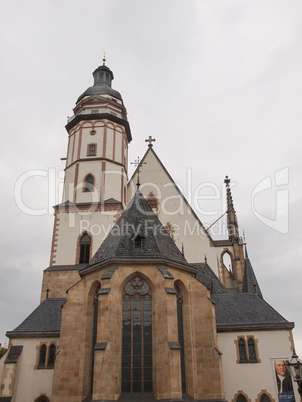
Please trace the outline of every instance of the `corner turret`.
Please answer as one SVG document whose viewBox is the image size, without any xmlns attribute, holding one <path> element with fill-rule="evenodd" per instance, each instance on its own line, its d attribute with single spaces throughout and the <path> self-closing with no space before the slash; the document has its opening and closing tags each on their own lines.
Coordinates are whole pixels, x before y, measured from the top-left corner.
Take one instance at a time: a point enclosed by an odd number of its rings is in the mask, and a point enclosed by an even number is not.
<svg viewBox="0 0 302 402">
<path fill-rule="evenodd" d="M 227 200 L 227 225 L 229 237 L 229 240 L 233 243 L 239 243 L 239 234 L 238 223 L 235 209 L 234 208 L 232 196 L 230 186 L 230 179 L 226 175 L 224 182 L 226 184 Z"/>
</svg>

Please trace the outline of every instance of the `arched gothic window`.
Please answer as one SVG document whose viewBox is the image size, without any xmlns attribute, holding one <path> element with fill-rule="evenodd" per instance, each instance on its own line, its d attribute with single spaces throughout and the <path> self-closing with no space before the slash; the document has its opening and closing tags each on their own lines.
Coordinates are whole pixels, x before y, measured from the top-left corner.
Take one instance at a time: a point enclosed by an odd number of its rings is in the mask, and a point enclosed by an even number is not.
<svg viewBox="0 0 302 402">
<path fill-rule="evenodd" d="M 238 342 L 239 351 L 240 361 L 247 361 L 247 357 L 246 348 L 245 340 L 241 338 L 240 338 Z"/>
<path fill-rule="evenodd" d="M 38 368 L 43 368 L 44 370 L 45 366 L 46 358 L 46 353 L 47 349 L 45 344 L 43 344 L 43 346 L 42 344 L 40 348 L 39 359 Z"/>
<path fill-rule="evenodd" d="M 253 339 L 251 338 L 249 338 L 248 341 L 249 360 L 252 361 L 256 361 L 256 357 L 255 344 Z"/>
<path fill-rule="evenodd" d="M 84 233 L 81 238 L 80 241 L 80 250 L 79 263 L 87 263 L 89 262 L 90 252 L 91 239 L 89 235 L 86 233 Z"/>
<path fill-rule="evenodd" d="M 51 344 L 49 350 L 49 354 L 47 368 L 52 368 L 54 367 L 56 351 L 56 346 L 53 344 Z"/>
<path fill-rule="evenodd" d="M 183 296 L 180 289 L 176 284 L 175 287 L 177 294 L 177 313 L 178 335 L 178 339 L 181 349 L 180 348 L 181 367 L 181 371 L 182 391 L 184 393 L 186 393 L 186 383 L 185 366 L 184 345 L 184 340 L 183 319 Z"/>
<path fill-rule="evenodd" d="M 137 275 L 128 281 L 123 290 L 123 304 L 122 327 L 122 392 L 152 392 L 153 388 L 152 371 L 152 293 L 149 284 L 141 277 Z"/>
<path fill-rule="evenodd" d="M 94 190 L 94 177 L 90 174 L 88 175 L 87 175 L 85 180 L 84 187 L 84 191 L 87 192 L 93 192 Z"/>
<path fill-rule="evenodd" d="M 236 399 L 236 402 L 247 402 L 247 400 L 245 396 L 241 394 L 239 394 Z"/>
<path fill-rule="evenodd" d="M 261 395 L 260 402 L 271 402 L 271 399 L 268 395 L 264 393 L 264 394 Z"/>
<path fill-rule="evenodd" d="M 231 256 L 228 252 L 224 252 L 223 256 L 222 257 L 224 266 L 227 268 L 230 273 L 234 272 L 233 271 L 232 266 L 232 260 Z"/>
</svg>

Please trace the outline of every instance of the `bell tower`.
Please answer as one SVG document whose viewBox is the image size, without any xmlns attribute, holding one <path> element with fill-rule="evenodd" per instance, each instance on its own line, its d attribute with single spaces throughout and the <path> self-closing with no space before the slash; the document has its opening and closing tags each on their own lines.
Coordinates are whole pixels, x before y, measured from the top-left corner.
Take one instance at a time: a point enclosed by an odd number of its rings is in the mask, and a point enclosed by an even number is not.
<svg viewBox="0 0 302 402">
<path fill-rule="evenodd" d="M 102 65 L 93 72 L 94 85 L 86 90 L 77 100 L 73 116 L 69 118 L 66 127 L 69 137 L 66 163 L 63 202 L 68 200 L 74 203 L 103 202 L 112 198 L 124 206 L 126 201 L 128 150 L 128 143 L 132 140 L 129 124 L 127 120 L 127 112 L 120 93 L 112 88 L 111 84 L 114 77 L 113 73 L 105 64 L 105 58 Z"/>
<path fill-rule="evenodd" d="M 62 203 L 55 206 L 55 220 L 50 265 L 69 265 L 88 262 L 101 243 L 110 227 L 115 221 L 120 211 L 125 207 L 127 199 L 128 145 L 132 138 L 126 110 L 121 94 L 112 88 L 113 73 L 105 64 L 105 57 L 103 63 L 93 72 L 94 84 L 77 98 L 73 116 L 69 118 L 66 127 L 68 134 L 68 142 Z M 85 252 L 82 253 L 83 243 L 85 239 Z"/>
</svg>

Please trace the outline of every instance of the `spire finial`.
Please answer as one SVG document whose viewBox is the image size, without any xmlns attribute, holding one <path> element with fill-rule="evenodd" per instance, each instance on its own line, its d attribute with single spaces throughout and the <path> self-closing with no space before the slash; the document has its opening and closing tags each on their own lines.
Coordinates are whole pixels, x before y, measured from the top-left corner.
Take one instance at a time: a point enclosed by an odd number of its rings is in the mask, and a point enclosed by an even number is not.
<svg viewBox="0 0 302 402">
<path fill-rule="evenodd" d="M 182 254 L 184 258 L 184 245 L 182 241 Z"/>
<path fill-rule="evenodd" d="M 207 257 L 205 253 L 205 257 L 204 261 L 207 265 Z"/>
<path fill-rule="evenodd" d="M 234 242 L 238 242 L 239 240 L 239 234 L 237 218 L 235 209 L 234 208 L 232 196 L 230 183 L 231 181 L 228 176 L 226 176 L 224 182 L 226 184 L 227 206 L 227 221 L 228 227 L 229 239 Z"/>
</svg>

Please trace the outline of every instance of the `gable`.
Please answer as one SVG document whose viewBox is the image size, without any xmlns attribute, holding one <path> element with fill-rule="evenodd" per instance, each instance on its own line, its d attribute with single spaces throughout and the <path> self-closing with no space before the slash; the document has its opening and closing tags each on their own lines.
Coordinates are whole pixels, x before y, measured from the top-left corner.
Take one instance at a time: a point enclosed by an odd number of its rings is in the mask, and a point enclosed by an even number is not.
<svg viewBox="0 0 302 402">
<path fill-rule="evenodd" d="M 149 147 L 142 160 L 139 166 L 139 172 L 140 190 L 146 199 L 151 198 L 153 203 L 156 197 L 158 204 L 157 210 L 153 209 L 164 227 L 169 226 L 172 239 L 180 250 L 184 249 L 184 255 L 189 263 L 203 262 L 206 254 L 208 263 L 218 276 L 218 271 L 217 256 L 214 243 L 194 211 L 162 163 L 152 147 Z M 136 190 L 136 186 L 138 175 L 138 169 L 136 169 L 128 184 L 128 203 Z"/>
</svg>

